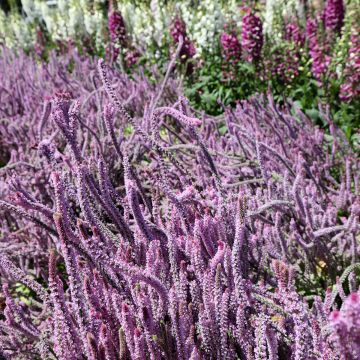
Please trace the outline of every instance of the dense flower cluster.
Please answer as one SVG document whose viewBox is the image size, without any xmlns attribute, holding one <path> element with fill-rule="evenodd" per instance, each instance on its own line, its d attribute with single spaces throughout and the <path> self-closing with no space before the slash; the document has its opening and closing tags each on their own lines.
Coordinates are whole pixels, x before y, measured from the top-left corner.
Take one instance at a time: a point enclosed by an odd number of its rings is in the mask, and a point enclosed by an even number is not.
<svg viewBox="0 0 360 360">
<path fill-rule="evenodd" d="M 235 64 L 240 60 L 241 56 L 241 45 L 236 33 L 233 29 L 233 31 L 229 32 L 224 31 L 221 35 L 220 38 L 220 42 L 222 49 L 222 53 L 225 60 L 230 63 Z"/>
<path fill-rule="evenodd" d="M 247 59 L 251 62 L 256 62 L 260 60 L 263 43 L 263 39 L 262 24 L 261 19 L 250 10 L 243 18 L 242 31 L 242 39 L 241 44 L 243 49 L 247 56 Z"/>
<path fill-rule="evenodd" d="M 230 19 L 239 23 L 241 17 L 236 0 L 230 0 L 225 2 L 210 0 L 204 0 L 195 2 L 191 0 L 176 1 L 176 7 L 180 10 L 182 17 L 186 24 L 187 30 L 196 46 L 198 56 L 216 53 L 218 42 L 218 38 L 223 28 L 225 21 Z"/>
<path fill-rule="evenodd" d="M 185 22 L 182 20 L 180 16 L 176 16 L 173 21 L 170 28 L 170 34 L 175 44 L 179 44 L 181 38 L 183 42 L 180 52 L 180 58 L 183 63 L 190 59 L 193 58 L 196 53 L 196 50 L 194 45 L 190 39 L 187 35 Z"/>
<path fill-rule="evenodd" d="M 6 16 L 0 7 L 0 38 L 5 41 L 5 45 L 17 48 L 30 49 L 36 45 L 36 30 L 38 25 L 41 24 L 48 34 L 48 39 L 54 42 L 61 41 L 70 41 L 68 40 L 78 41 L 90 36 L 99 50 L 102 46 L 104 29 L 106 25 L 106 14 L 102 9 L 103 0 L 86 1 L 82 0 L 73 0 L 69 1 L 65 0 L 53 1 L 29 0 L 21 0 L 22 9 L 21 13 L 26 16 L 21 16 L 16 12 L 12 12 Z"/>
<path fill-rule="evenodd" d="M 176 16 L 173 21 L 172 24 L 170 31 L 170 34 L 173 40 L 177 43 L 178 43 L 180 38 L 181 36 L 184 40 L 186 37 L 186 25 L 184 21 L 182 20 L 180 16 Z"/>
<path fill-rule="evenodd" d="M 329 66 L 331 60 L 330 56 L 326 50 L 326 46 L 323 42 L 319 41 L 318 34 L 318 23 L 316 19 L 308 18 L 306 25 L 306 32 L 308 41 L 309 53 L 312 60 L 312 67 L 311 67 L 313 75 L 316 79 L 321 80 L 325 74 Z"/>
<path fill-rule="evenodd" d="M 340 96 L 341 100 L 345 101 L 349 101 L 360 97 L 360 37 L 358 32 L 354 31 L 351 36 L 350 42 L 350 46 L 348 60 L 345 67 L 344 74 L 345 79 L 340 88 Z"/>
<path fill-rule="evenodd" d="M 110 36 L 112 40 L 114 43 L 118 43 L 120 46 L 125 48 L 127 45 L 127 34 L 125 26 L 124 20 L 120 12 L 115 10 L 110 13 L 108 20 L 108 24 Z"/>
<path fill-rule="evenodd" d="M 120 11 L 115 9 L 112 3 L 109 7 L 109 12 L 108 27 L 111 40 L 106 50 L 107 55 L 107 59 L 111 62 L 116 61 L 119 55 L 122 54 L 122 66 L 126 65 L 127 68 L 134 66 L 138 61 L 140 54 L 138 50 L 134 48 L 134 46 L 130 40 L 126 28 L 124 19 Z"/>
<path fill-rule="evenodd" d="M 331 313 L 331 324 L 335 332 L 335 337 L 342 354 L 345 359 L 357 359 L 360 353 L 360 292 L 358 291 L 350 294 L 347 298 L 343 298 L 344 302 L 340 311 L 336 310 Z"/>
<path fill-rule="evenodd" d="M 275 39 L 273 40 L 280 41 L 281 39 L 281 35 L 283 24 L 283 22 L 279 22 L 279 18 L 287 20 L 290 18 L 296 18 L 303 22 L 305 15 L 304 1 L 292 0 L 288 0 L 285 2 L 282 0 L 266 0 L 266 4 L 264 14 L 264 32 Z"/>
<path fill-rule="evenodd" d="M 267 0 L 263 2 L 248 2 L 245 7 L 240 7 L 237 0 L 220 1 L 212 0 L 195 1 L 191 0 L 114 1 L 96 0 L 47 1 L 35 0 L 21 0 L 22 8 L 6 13 L 0 9 L 0 41 L 10 47 L 31 50 L 46 60 L 50 49 L 58 48 L 60 52 L 71 51 L 71 47 L 76 46 L 79 50 L 92 56 L 104 56 L 111 63 L 115 63 L 125 71 L 141 66 L 163 65 L 174 52 L 180 33 L 185 38 L 180 60 L 188 65 L 176 69 L 195 76 L 184 78 L 185 92 L 193 103 L 206 104 L 206 110 L 214 114 L 219 112 L 218 100 L 227 103 L 235 103 L 238 98 L 246 98 L 257 91 L 265 91 L 269 84 L 277 96 L 283 93 L 299 101 L 313 113 L 317 100 L 330 100 L 335 119 L 341 118 L 334 113 L 346 109 L 351 112 L 342 119 L 358 119 L 355 107 L 344 105 L 342 101 L 352 102 L 357 98 L 348 92 L 356 93 L 356 79 L 352 85 L 349 64 L 355 61 L 347 56 L 350 29 L 359 22 L 357 1 L 329 0 L 313 1 L 309 3 L 298 0 Z M 231 24 L 235 32 L 224 29 L 224 24 Z M 196 81 L 205 83 L 198 92 Z M 41 26 L 42 40 L 37 34 Z"/>
<path fill-rule="evenodd" d="M 290 22 L 286 24 L 284 31 L 284 38 L 283 45 L 276 47 L 268 58 L 264 59 L 265 68 L 268 69 L 269 74 L 272 78 L 285 84 L 290 84 L 299 76 L 302 52 L 305 42 L 305 38 L 304 33 L 297 23 Z"/>
<path fill-rule="evenodd" d="M 327 0 L 326 5 L 324 12 L 324 20 L 325 28 L 328 30 L 335 31 L 339 32 L 341 29 L 343 25 L 345 11 L 344 4 L 343 0 Z"/>
<path fill-rule="evenodd" d="M 278 49 L 274 51 L 270 59 L 265 63 L 268 69 L 270 69 L 271 75 L 272 77 L 277 79 L 286 84 L 291 83 L 299 74 L 300 58 L 299 53 L 295 50 L 290 50 L 286 48 L 284 49 Z"/>
<path fill-rule="evenodd" d="M 292 42 L 298 47 L 300 47 L 304 45 L 305 39 L 305 35 L 301 28 L 300 28 L 298 24 L 291 22 L 287 24 L 286 23 L 285 31 L 285 35 L 284 37 L 287 41 Z"/>
<path fill-rule="evenodd" d="M 0 279 L 1 283 L 0 356 L 4 358 L 81 359 L 255 359 L 340 359 L 346 353 L 349 359 L 359 359 L 358 336 L 358 298 L 355 274 L 360 256 L 357 241 L 360 231 L 359 161 L 325 110 L 320 109 L 332 136 L 317 128 L 294 104 L 279 108 L 271 96 L 259 96 L 240 102 L 234 109 L 226 108 L 223 116 L 211 117 L 196 113 L 181 94 L 179 84 L 168 76 L 158 84 L 153 84 L 142 75 L 127 76 L 107 68 L 102 59 L 98 63 L 75 54 L 61 58 L 50 55 L 49 63 L 41 66 L 24 54 L 17 56 L 4 49 L 0 62 L 2 78 L 0 96 L 0 144 L 5 164 L 0 170 Z M 325 297 L 315 296 L 308 302 L 297 289 L 313 291 L 320 283 L 323 290 L 335 284 L 334 288 L 326 291 Z M 14 287 L 20 283 L 32 294 L 15 299 Z M 346 301 L 345 287 L 347 280 L 352 293 Z M 65 71 L 71 61 L 72 73 Z"/>
</svg>

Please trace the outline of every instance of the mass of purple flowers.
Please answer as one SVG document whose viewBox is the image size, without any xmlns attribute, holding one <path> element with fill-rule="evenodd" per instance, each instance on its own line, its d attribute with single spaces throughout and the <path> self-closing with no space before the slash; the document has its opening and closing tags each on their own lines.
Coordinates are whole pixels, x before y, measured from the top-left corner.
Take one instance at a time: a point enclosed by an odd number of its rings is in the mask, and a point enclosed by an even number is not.
<svg viewBox="0 0 360 360">
<path fill-rule="evenodd" d="M 180 84 L 169 76 L 154 84 L 141 73 L 128 76 L 108 67 L 103 60 L 95 61 L 74 53 L 60 57 L 50 56 L 49 63 L 40 64 L 23 53 L 17 55 L 3 48 L 0 63 L 2 79 L 0 86 L 0 220 L 0 278 L 2 289 L 0 300 L 0 357 L 6 359 L 112 360 L 121 359 L 272 359 L 360 359 L 360 296 L 356 274 L 360 266 L 358 240 L 360 231 L 359 160 L 324 108 L 319 109 L 329 128 L 329 134 L 313 125 L 312 121 L 291 102 L 279 107 L 270 94 L 239 102 L 235 108 L 224 108 L 223 116 L 211 117 L 194 110 L 182 94 Z M 254 60 L 259 56 L 258 48 L 247 44 L 245 48 Z"/>
<path fill-rule="evenodd" d="M 298 24 L 294 22 L 290 22 L 286 24 L 284 34 L 284 40 L 286 40 L 287 47 L 275 49 L 272 54 L 271 58 L 264 62 L 270 70 L 272 76 L 275 77 L 284 83 L 291 83 L 298 75 L 299 77 L 301 62 L 301 54 L 305 41 L 304 33 Z"/>
<path fill-rule="evenodd" d="M 293 16 L 285 16 L 277 34 L 278 40 L 273 39 L 274 34 L 265 36 L 261 16 L 256 14 L 255 7 L 244 6 L 243 10 L 244 14 L 241 26 L 237 28 L 236 24 L 232 23 L 225 24 L 223 32 L 219 35 L 224 80 L 230 79 L 241 82 L 242 73 L 238 71 L 246 62 L 255 64 L 256 76 L 267 81 L 273 81 L 282 85 L 287 85 L 289 89 L 304 76 L 304 72 L 316 80 L 316 84 L 326 92 L 333 81 L 339 82 L 336 92 L 340 101 L 349 103 L 358 99 L 360 94 L 359 69 L 360 60 L 358 26 L 349 24 L 356 24 L 356 19 L 352 20 L 348 15 L 347 23 L 345 27 L 345 6 L 343 0 L 326 0 L 323 5 L 323 9 L 314 11 L 309 8 L 305 11 L 303 19 Z M 340 40 L 348 45 L 341 50 L 339 44 Z"/>
<path fill-rule="evenodd" d="M 326 3 L 323 15 L 315 17 L 310 17 L 307 19 L 306 30 L 308 41 L 309 54 L 312 60 L 312 73 L 316 79 L 321 80 L 328 70 L 331 60 L 331 55 L 330 55 L 335 36 L 340 32 L 344 22 L 344 18 L 345 10 L 343 0 L 327 0 Z"/>
</svg>

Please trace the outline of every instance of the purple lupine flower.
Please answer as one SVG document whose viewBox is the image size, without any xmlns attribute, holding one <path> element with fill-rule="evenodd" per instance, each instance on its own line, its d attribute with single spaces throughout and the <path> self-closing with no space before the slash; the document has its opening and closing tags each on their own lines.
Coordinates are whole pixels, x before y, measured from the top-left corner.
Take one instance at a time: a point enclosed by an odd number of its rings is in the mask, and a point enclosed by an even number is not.
<svg viewBox="0 0 360 360">
<path fill-rule="evenodd" d="M 351 34 L 350 44 L 351 43 L 348 55 L 348 59 L 345 66 L 344 73 L 344 82 L 341 84 L 339 97 L 343 101 L 347 102 L 357 98 L 360 96 L 360 39 L 359 34 L 355 32 Z"/>
<path fill-rule="evenodd" d="M 262 21 L 252 10 L 248 10 L 248 12 L 243 18 L 241 46 L 245 53 L 246 59 L 251 62 L 258 62 L 261 57 L 261 52 L 263 44 L 263 40 Z"/>
<path fill-rule="evenodd" d="M 235 31 L 226 32 L 226 28 L 225 31 L 221 34 L 220 39 L 220 45 L 221 43 L 223 57 L 226 62 L 231 62 L 229 63 L 235 64 L 239 62 L 241 55 L 241 46 L 240 41 L 239 41 Z"/>
<path fill-rule="evenodd" d="M 128 67 L 131 67 L 137 63 L 140 57 L 140 52 L 135 49 L 130 50 L 129 48 L 126 53 L 125 60 Z"/>
<path fill-rule="evenodd" d="M 266 60 L 267 68 L 269 68 L 272 76 L 282 82 L 286 83 L 290 83 L 299 75 L 300 57 L 299 53 L 296 50 L 284 48 L 286 49 L 279 49 L 275 50 L 270 59 Z"/>
<path fill-rule="evenodd" d="M 287 41 L 292 42 L 298 47 L 303 46 L 305 39 L 305 35 L 299 25 L 295 23 L 287 23 L 285 29 L 285 38 Z"/>
<path fill-rule="evenodd" d="M 119 11 L 115 10 L 110 13 L 110 14 L 108 18 L 108 26 L 111 39 L 115 44 L 119 44 L 121 47 L 126 48 L 128 44 L 127 37 L 127 33 L 124 20 L 122 15 Z"/>
<path fill-rule="evenodd" d="M 193 58 L 196 53 L 196 50 L 194 45 L 187 35 L 185 22 L 182 20 L 180 16 L 176 16 L 172 22 L 170 28 L 170 34 L 175 44 L 179 43 L 181 36 L 183 39 L 183 45 L 180 51 L 179 57 L 182 62 L 185 62 L 190 59 Z"/>
<path fill-rule="evenodd" d="M 172 22 L 170 30 L 170 34 L 174 41 L 177 43 L 179 42 L 181 36 L 185 39 L 187 35 L 186 34 L 186 25 L 182 18 L 180 16 L 176 16 Z"/>
<path fill-rule="evenodd" d="M 327 0 L 326 5 L 324 11 L 324 21 L 325 29 L 334 31 L 339 32 L 341 29 L 343 25 L 345 11 L 344 4 L 343 0 Z"/>
<path fill-rule="evenodd" d="M 321 80 L 321 79 L 326 72 L 331 61 L 331 57 L 327 53 L 325 48 L 323 44 L 321 44 L 318 38 L 318 22 L 314 19 L 307 19 L 306 30 L 307 37 L 308 39 L 309 53 L 312 59 L 312 72 L 314 76 L 317 80 Z"/>
</svg>

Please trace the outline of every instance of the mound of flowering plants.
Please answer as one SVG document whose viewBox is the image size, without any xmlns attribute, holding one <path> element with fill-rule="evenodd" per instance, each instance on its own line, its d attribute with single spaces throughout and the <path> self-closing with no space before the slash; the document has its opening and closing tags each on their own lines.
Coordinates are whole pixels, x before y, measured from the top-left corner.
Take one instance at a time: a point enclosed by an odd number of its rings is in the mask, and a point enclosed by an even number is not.
<svg viewBox="0 0 360 360">
<path fill-rule="evenodd" d="M 315 127 L 310 119 L 289 102 L 279 109 L 271 96 L 257 96 L 239 103 L 234 109 L 225 108 L 222 116 L 210 117 L 192 109 L 175 81 L 169 77 L 174 61 L 164 79 L 153 85 L 140 74 L 131 79 L 108 68 L 102 59 L 97 63 L 76 55 L 71 58 L 51 58 L 48 65 L 38 65 L 23 54 L 18 57 L 5 50 L 1 59 L 1 153 L 3 166 L 0 170 L 0 260 L 1 286 L 0 357 L 7 359 L 193 359 L 359 359 L 359 293 L 356 273 L 359 265 L 359 161 L 325 109 L 322 115 L 328 122 L 329 134 Z"/>
<path fill-rule="evenodd" d="M 104 57 L 108 63 L 130 73 L 143 66 L 147 69 L 154 65 L 164 69 L 181 35 L 184 41 L 177 64 L 176 72 L 183 78 L 184 92 L 192 107 L 214 115 L 222 114 L 222 108 L 218 102 L 219 98 L 225 105 L 234 105 L 238 100 L 247 99 L 257 93 L 266 93 L 271 87 L 275 102 L 282 105 L 284 97 L 293 101 L 320 126 L 326 127 L 327 123 L 318 110 L 318 103 L 329 105 L 331 114 L 336 124 L 340 126 L 355 148 L 360 146 L 359 123 L 360 78 L 359 73 L 360 56 L 359 37 L 360 12 L 359 0 L 321 0 L 307 1 L 297 0 L 229 1 L 207 0 L 154 0 L 150 1 L 110 0 L 73 0 L 69 1 L 11 0 L 0 2 L 0 43 L 14 49 L 23 49 L 30 52 L 39 59 L 47 61 L 50 52 L 55 49 L 60 53 L 72 53 L 74 47 L 86 55 Z"/>
</svg>

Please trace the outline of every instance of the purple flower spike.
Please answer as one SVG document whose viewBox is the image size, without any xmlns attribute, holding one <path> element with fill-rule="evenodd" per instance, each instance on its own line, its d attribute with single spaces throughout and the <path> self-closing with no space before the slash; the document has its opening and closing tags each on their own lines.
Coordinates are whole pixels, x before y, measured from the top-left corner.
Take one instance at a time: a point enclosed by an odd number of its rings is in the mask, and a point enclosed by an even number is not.
<svg viewBox="0 0 360 360">
<path fill-rule="evenodd" d="M 178 16 L 176 16 L 172 23 L 170 31 L 170 34 L 175 42 L 178 43 L 180 39 L 180 37 L 181 35 L 184 39 L 186 36 L 186 25 L 184 21 Z"/>
<path fill-rule="evenodd" d="M 340 89 L 340 100 L 347 102 L 360 97 L 360 40 L 359 33 L 354 32 L 351 36 L 350 40 L 351 44 L 349 51 L 348 58 L 344 71 L 344 75 L 345 79 Z"/>
<path fill-rule="evenodd" d="M 330 56 L 326 53 L 324 45 L 319 42 L 318 35 L 318 22 L 314 19 L 307 19 L 306 30 L 308 40 L 309 52 L 312 59 L 312 73 L 316 79 L 321 80 L 325 74 L 327 70 L 331 60 Z"/>
<path fill-rule="evenodd" d="M 235 64 L 240 60 L 241 54 L 241 45 L 239 41 L 235 32 L 236 31 L 231 31 L 233 32 L 223 32 L 220 37 L 220 42 L 222 49 L 222 53 L 225 61 Z"/>
<path fill-rule="evenodd" d="M 340 32 L 341 29 L 343 25 L 345 10 L 343 0 L 328 0 L 324 11 L 324 18 L 325 28 L 333 31 Z"/>
<path fill-rule="evenodd" d="M 305 40 L 304 34 L 298 24 L 294 23 L 290 23 L 286 25 L 285 34 L 285 39 L 291 42 L 292 42 L 298 47 L 303 45 Z"/>
<path fill-rule="evenodd" d="M 185 22 L 178 16 L 176 16 L 171 25 L 170 32 L 170 34 L 175 44 L 179 43 L 181 36 L 183 39 L 183 44 L 179 54 L 181 62 L 185 62 L 190 59 L 193 58 L 196 53 L 196 50 L 194 45 L 187 35 Z"/>
<path fill-rule="evenodd" d="M 262 23 L 261 19 L 250 10 L 249 9 L 247 15 L 245 15 L 243 19 L 242 32 L 242 40 L 241 44 L 244 51 L 246 55 L 246 59 L 250 62 L 258 62 L 261 57 L 261 52 L 263 44 L 263 38 Z"/>
<path fill-rule="evenodd" d="M 108 20 L 108 24 L 110 36 L 113 43 L 118 43 L 121 47 L 126 48 L 127 46 L 127 32 L 125 27 L 125 23 L 121 13 L 120 12 L 115 10 L 110 13 Z"/>
<path fill-rule="evenodd" d="M 349 295 L 345 300 L 339 312 L 337 309 L 331 313 L 330 320 L 332 326 L 334 330 L 337 343 L 345 359 L 355 359 L 359 357 L 360 353 L 360 294 L 356 292 Z"/>
</svg>

